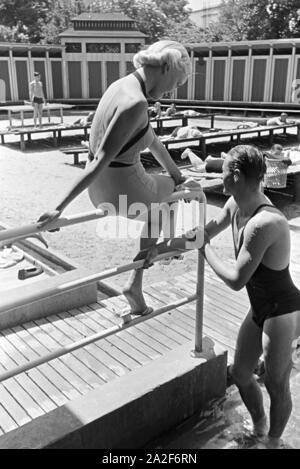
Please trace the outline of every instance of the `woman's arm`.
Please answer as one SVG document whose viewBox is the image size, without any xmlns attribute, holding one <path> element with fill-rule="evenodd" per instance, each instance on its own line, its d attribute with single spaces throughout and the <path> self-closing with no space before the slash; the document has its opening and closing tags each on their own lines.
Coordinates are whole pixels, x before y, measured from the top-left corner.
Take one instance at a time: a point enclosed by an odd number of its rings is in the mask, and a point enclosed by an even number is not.
<svg viewBox="0 0 300 469">
<path fill-rule="evenodd" d="M 233 265 L 227 263 L 220 259 L 208 242 L 201 249 L 209 265 L 220 278 L 231 288 L 236 291 L 244 287 L 254 273 L 261 262 L 266 251 L 274 242 L 276 235 L 276 228 L 273 223 L 258 222 L 251 220 L 247 225 L 244 232 L 244 240 L 236 261 Z"/>
<path fill-rule="evenodd" d="M 205 230 L 209 238 L 211 239 L 216 236 L 230 225 L 232 216 L 237 207 L 237 206 L 233 198 L 234 197 L 230 197 L 225 204 L 221 211 L 208 222 L 205 227 Z"/>
<path fill-rule="evenodd" d="M 191 239 L 184 235 L 180 238 L 176 238 L 161 242 L 152 248 L 148 250 L 142 251 L 137 256 L 136 260 L 145 259 L 144 269 L 150 267 L 153 261 L 157 255 L 177 250 L 185 251 L 191 249 L 187 247 L 187 243 L 191 243 Z M 208 223 L 205 227 L 205 242 L 218 234 L 229 226 L 231 218 L 231 214 L 234 209 L 235 211 L 236 204 L 232 196 L 226 203 L 221 212 Z M 198 247 L 195 245 L 194 250 Z"/>
<path fill-rule="evenodd" d="M 171 157 L 169 153 L 165 147 L 160 141 L 153 131 L 154 138 L 149 148 L 151 152 L 156 159 L 161 165 L 170 175 L 174 180 L 176 185 L 180 184 L 185 180 L 177 166 Z"/>
</svg>

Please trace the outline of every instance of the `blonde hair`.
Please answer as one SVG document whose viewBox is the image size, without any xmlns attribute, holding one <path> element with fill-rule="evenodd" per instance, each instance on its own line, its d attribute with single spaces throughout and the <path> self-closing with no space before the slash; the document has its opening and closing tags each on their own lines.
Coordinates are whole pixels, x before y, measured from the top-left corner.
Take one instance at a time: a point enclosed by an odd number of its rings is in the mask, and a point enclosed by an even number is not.
<svg viewBox="0 0 300 469">
<path fill-rule="evenodd" d="M 158 67 L 167 64 L 173 69 L 184 71 L 186 75 L 192 74 L 192 67 L 190 58 L 186 49 L 183 45 L 175 41 L 163 40 L 150 45 L 147 49 L 139 51 L 133 58 L 133 63 L 136 69 L 145 66 L 149 66 Z"/>
</svg>

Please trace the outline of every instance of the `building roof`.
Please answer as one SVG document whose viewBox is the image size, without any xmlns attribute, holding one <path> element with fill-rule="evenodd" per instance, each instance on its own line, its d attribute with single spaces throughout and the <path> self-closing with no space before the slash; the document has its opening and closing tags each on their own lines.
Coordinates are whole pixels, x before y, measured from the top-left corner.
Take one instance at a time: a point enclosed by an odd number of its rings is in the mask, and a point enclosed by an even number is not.
<svg viewBox="0 0 300 469">
<path fill-rule="evenodd" d="M 278 39 L 246 41 L 224 42 L 196 43 L 192 43 L 184 44 L 190 49 L 196 51 L 211 49 L 230 49 L 228 48 L 237 49 L 243 49 L 248 48 L 259 49 L 268 47 L 281 48 L 287 47 L 295 45 L 299 47 L 300 45 L 300 38 L 291 38 L 289 39 Z"/>
<path fill-rule="evenodd" d="M 8 50 L 10 49 L 14 50 L 18 49 L 25 50 L 31 49 L 29 50 L 48 51 L 52 50 L 51 51 L 55 50 L 60 51 L 64 47 L 60 44 L 48 44 L 28 43 L 24 43 L 4 42 L 0 42 L 0 49 L 3 50 Z"/>
<path fill-rule="evenodd" d="M 59 34 L 60 37 L 64 38 L 68 37 L 73 38 L 89 38 L 87 37 L 96 38 L 145 38 L 148 36 L 143 33 L 139 31 L 135 30 L 126 30 L 120 31 L 116 30 L 108 31 L 81 30 L 80 31 L 72 29 L 69 29 Z"/>
<path fill-rule="evenodd" d="M 72 18 L 72 21 L 82 21 L 80 20 L 86 21 L 90 20 L 91 21 L 127 21 L 136 22 L 133 19 L 121 13 L 98 13 L 86 12 L 74 18 Z"/>
</svg>

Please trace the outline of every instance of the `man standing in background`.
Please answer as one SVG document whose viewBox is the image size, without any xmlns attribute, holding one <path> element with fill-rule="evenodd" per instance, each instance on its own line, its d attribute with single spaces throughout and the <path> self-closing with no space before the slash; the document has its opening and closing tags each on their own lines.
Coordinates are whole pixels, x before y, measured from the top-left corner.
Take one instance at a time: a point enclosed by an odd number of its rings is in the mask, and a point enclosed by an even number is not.
<svg viewBox="0 0 300 469">
<path fill-rule="evenodd" d="M 43 104 L 46 104 L 46 101 L 44 95 L 42 82 L 40 80 L 40 76 L 39 72 L 34 72 L 34 79 L 30 84 L 30 100 L 33 106 L 34 110 L 34 125 L 36 128 L 37 124 L 37 116 L 39 120 L 39 127 L 42 128 L 42 116 Z"/>
</svg>

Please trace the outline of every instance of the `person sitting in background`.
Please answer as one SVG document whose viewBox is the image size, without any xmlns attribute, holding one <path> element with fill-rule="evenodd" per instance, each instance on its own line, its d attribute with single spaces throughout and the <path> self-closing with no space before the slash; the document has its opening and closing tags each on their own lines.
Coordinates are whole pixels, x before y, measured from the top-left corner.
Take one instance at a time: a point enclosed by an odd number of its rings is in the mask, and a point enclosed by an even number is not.
<svg viewBox="0 0 300 469">
<path fill-rule="evenodd" d="M 88 115 L 76 120 L 72 125 L 75 126 L 86 126 L 92 123 L 95 113 L 95 111 L 91 112 Z"/>
<path fill-rule="evenodd" d="M 168 116 L 173 116 L 177 113 L 175 103 L 172 103 L 170 107 L 169 106 L 165 112 L 165 115 Z"/>
<path fill-rule="evenodd" d="M 268 126 L 277 125 L 288 124 L 292 124 L 296 121 L 286 119 L 288 118 L 288 117 L 287 113 L 280 113 L 282 114 L 278 117 L 271 118 L 267 120 L 266 125 Z"/>
<path fill-rule="evenodd" d="M 162 116 L 162 112 L 161 105 L 159 101 L 156 101 L 152 107 L 149 107 L 149 117 L 152 118 L 160 118 Z"/>
<path fill-rule="evenodd" d="M 282 146 L 278 144 L 274 144 L 269 152 L 268 151 L 263 153 L 263 156 L 268 159 L 274 159 L 279 160 L 285 162 L 288 166 L 292 164 L 292 162 L 289 157 L 289 152 L 285 153 L 283 148 Z"/>
</svg>

